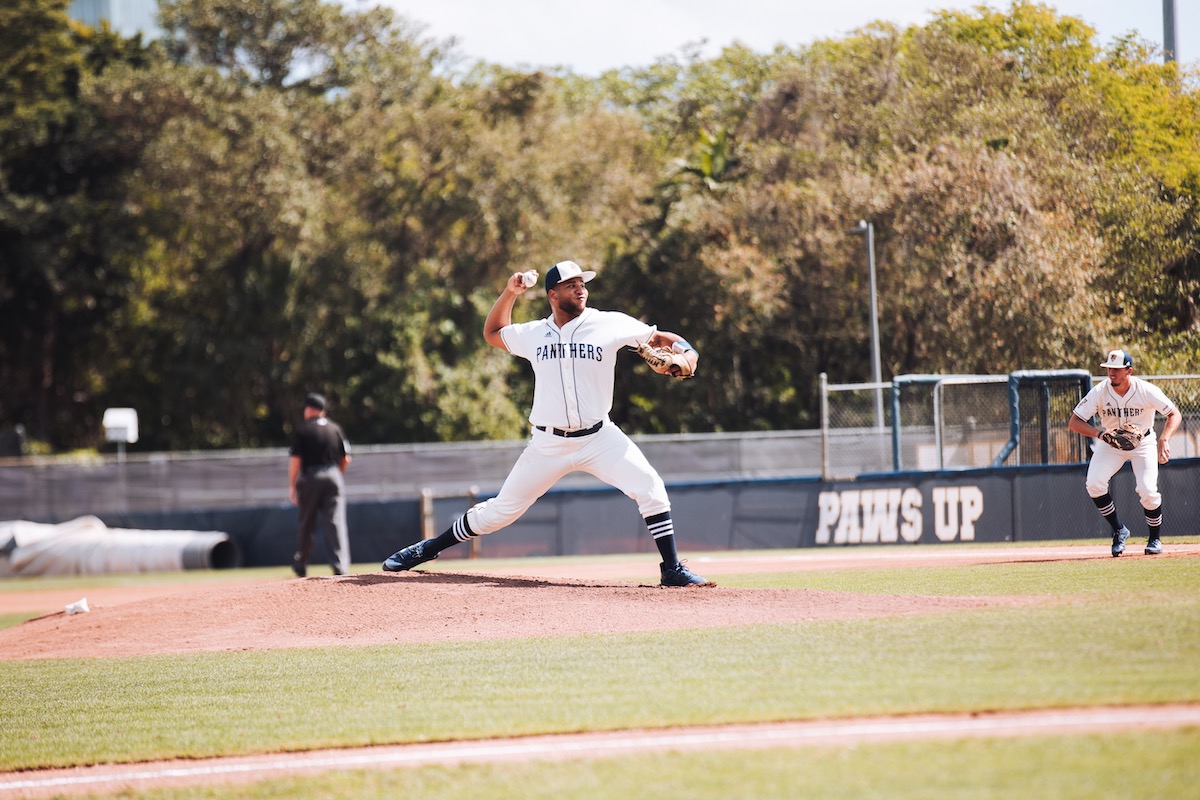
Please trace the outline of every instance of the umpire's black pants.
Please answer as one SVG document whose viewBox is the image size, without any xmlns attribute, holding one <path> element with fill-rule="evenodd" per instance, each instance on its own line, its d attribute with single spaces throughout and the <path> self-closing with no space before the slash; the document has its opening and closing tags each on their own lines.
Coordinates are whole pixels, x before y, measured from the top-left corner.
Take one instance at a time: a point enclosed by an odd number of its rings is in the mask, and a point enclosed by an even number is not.
<svg viewBox="0 0 1200 800">
<path fill-rule="evenodd" d="M 319 523 L 330 553 L 330 563 L 335 574 L 347 574 L 351 560 L 344 493 L 344 481 L 341 471 L 335 466 L 303 470 L 296 483 L 299 514 L 298 539 L 294 562 L 299 568 L 307 567 L 313 548 L 315 530 Z"/>
</svg>

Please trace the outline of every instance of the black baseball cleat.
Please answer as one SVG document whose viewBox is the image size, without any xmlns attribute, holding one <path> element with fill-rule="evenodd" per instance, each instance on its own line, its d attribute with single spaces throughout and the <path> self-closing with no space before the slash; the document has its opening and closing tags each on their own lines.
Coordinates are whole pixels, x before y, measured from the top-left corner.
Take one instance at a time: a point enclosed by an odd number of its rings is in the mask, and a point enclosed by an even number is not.
<svg viewBox="0 0 1200 800">
<path fill-rule="evenodd" d="M 1144 550 L 1144 554 L 1149 555 L 1156 555 L 1162 553 L 1162 547 L 1160 538 L 1157 536 L 1151 536 L 1148 540 L 1147 544 Z"/>
<path fill-rule="evenodd" d="M 709 581 L 687 569 L 681 562 L 668 567 L 665 563 L 660 563 L 661 585 L 668 587 L 707 586 L 717 586 L 714 582 Z"/>
<path fill-rule="evenodd" d="M 1111 553 L 1112 557 L 1118 557 L 1125 551 L 1125 543 L 1130 533 L 1127 527 L 1122 526 L 1118 531 L 1114 532 L 1112 539 Z"/>
<path fill-rule="evenodd" d="M 422 540 L 395 553 L 383 562 L 382 567 L 384 571 L 396 572 L 410 570 L 422 563 L 436 559 L 439 554 L 425 554 L 425 548 L 427 541 Z"/>
</svg>

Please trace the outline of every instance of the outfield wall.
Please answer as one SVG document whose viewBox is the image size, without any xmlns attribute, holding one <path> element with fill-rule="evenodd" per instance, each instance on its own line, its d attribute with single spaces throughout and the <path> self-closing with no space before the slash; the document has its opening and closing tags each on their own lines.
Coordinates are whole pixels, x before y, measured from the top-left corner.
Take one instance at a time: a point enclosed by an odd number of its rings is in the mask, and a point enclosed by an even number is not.
<svg viewBox="0 0 1200 800">
<path fill-rule="evenodd" d="M 669 485 L 680 551 L 861 546 L 892 543 L 935 544 L 968 541 L 989 542 L 1091 539 L 1106 543 L 1110 534 L 1083 487 L 1086 464 L 934 472 L 888 473 L 829 483 L 815 478 L 674 483 Z M 633 502 L 612 488 L 555 488 L 540 500 L 514 525 L 479 539 L 479 556 L 492 557 L 650 552 L 654 549 Z M 238 542 L 246 566 L 288 564 L 293 551 L 296 511 L 290 504 L 266 507 L 183 512 L 114 513 L 98 515 L 111 527 L 160 528 L 226 531 Z M 420 501 L 415 499 L 349 503 L 352 555 L 356 564 L 377 561 L 421 537 Z M 1183 459 L 1162 467 L 1159 484 L 1164 497 L 1163 537 L 1200 534 L 1200 459 Z M 1147 534 L 1131 471 L 1126 467 L 1113 480 L 1113 494 L 1123 520 L 1138 540 Z M 434 500 L 434 529 L 440 532 L 468 507 L 468 498 L 450 496 Z M 320 540 L 312 563 L 319 566 L 327 556 Z M 443 557 L 467 556 L 467 546 L 454 548 Z"/>
</svg>

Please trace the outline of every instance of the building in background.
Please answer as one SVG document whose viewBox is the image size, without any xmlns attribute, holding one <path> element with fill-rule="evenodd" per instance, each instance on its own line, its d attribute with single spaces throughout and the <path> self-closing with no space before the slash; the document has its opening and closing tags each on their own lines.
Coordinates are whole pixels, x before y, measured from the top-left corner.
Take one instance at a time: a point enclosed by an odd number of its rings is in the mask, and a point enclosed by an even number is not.
<svg viewBox="0 0 1200 800">
<path fill-rule="evenodd" d="M 74 19 L 90 26 L 99 27 L 104 21 L 108 22 L 110 28 L 124 37 L 131 37 L 141 32 L 144 41 L 154 39 L 162 34 L 157 22 L 158 5 L 157 0 L 72 0 L 67 10 L 69 15 Z"/>
</svg>

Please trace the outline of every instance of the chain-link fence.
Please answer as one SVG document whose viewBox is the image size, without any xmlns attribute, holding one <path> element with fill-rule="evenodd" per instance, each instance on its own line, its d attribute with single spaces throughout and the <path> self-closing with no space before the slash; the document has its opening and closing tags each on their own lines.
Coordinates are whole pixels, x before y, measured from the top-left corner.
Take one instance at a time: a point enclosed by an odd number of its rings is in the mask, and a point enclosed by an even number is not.
<svg viewBox="0 0 1200 800">
<path fill-rule="evenodd" d="M 826 479 L 850 478 L 862 473 L 891 471 L 893 467 L 893 422 L 892 383 L 829 384 L 825 372 L 819 375 L 821 391 L 821 448 L 822 474 Z"/>
<path fill-rule="evenodd" d="M 916 384 L 908 394 L 915 395 L 918 389 L 933 389 L 925 392 L 930 402 L 921 402 L 919 418 L 911 412 L 917 407 L 914 402 L 905 407 L 902 420 L 912 432 L 905 439 L 916 435 L 918 426 L 930 425 L 930 433 L 922 431 L 923 439 L 914 451 L 911 468 L 926 470 L 980 467 L 989 465 L 1010 437 L 1010 420 L 1007 378 L 994 376 L 984 376 L 977 378 L 951 377 L 928 385 Z"/>
<path fill-rule="evenodd" d="M 1079 463 L 1088 459 L 1087 440 L 1069 431 L 1066 424 L 1075 407 L 1090 388 L 1095 378 L 1083 372 L 1078 380 L 1070 372 L 1058 377 L 1048 376 L 1044 373 L 1031 373 L 1030 379 L 1017 382 L 1018 406 L 1020 411 L 1015 447 L 1006 454 L 1005 465 Z"/>
<path fill-rule="evenodd" d="M 846 479 L 870 473 L 913 470 L 917 471 L 1042 464 L 1082 463 L 1089 457 L 1088 440 L 1067 430 L 1067 419 L 1085 392 L 1100 379 L 1082 370 L 1014 372 L 1008 375 L 905 375 L 887 383 L 830 384 L 822 373 L 822 474 L 827 480 Z M 1200 374 L 1147 377 L 1178 405 L 1183 420 L 1171 443 L 1174 458 L 1200 457 Z M 1155 427 L 1161 431 L 1164 420 L 1159 416 Z"/>
<path fill-rule="evenodd" d="M 50 522 L 66 521 L 83 514 L 116 514 L 290 506 L 286 497 L 287 451 L 281 448 L 258 450 L 197 453 L 139 453 L 127 455 L 0 458 L 0 520 L 17 519 Z M 437 497 L 466 497 L 472 492 L 497 492 L 528 442 L 523 440 L 397 445 L 354 445 L 354 461 L 346 477 L 347 500 L 352 504 L 421 497 L 427 489 Z M 632 437 L 666 482 L 676 484 L 700 481 L 819 477 L 821 436 L 818 430 L 785 431 L 658 435 L 636 435 Z M 575 472 L 558 481 L 556 488 L 598 488 L 606 485 L 590 474 Z"/>
<path fill-rule="evenodd" d="M 1181 424 L 1171 439 L 1172 458 L 1200 457 L 1200 375 L 1170 375 L 1145 378 L 1160 388 L 1176 405 L 1180 410 L 1182 419 Z M 1155 431 L 1161 432 L 1164 422 L 1162 417 L 1156 415 Z"/>
</svg>

